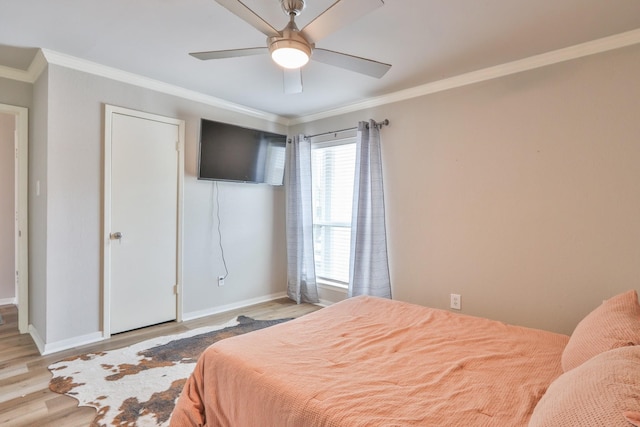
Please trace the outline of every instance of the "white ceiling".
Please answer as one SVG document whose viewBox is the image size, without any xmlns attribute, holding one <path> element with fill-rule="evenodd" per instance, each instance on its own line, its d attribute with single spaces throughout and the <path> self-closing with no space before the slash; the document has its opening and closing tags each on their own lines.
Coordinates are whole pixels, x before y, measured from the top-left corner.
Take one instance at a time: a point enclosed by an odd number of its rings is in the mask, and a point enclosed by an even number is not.
<svg viewBox="0 0 640 427">
<path fill-rule="evenodd" d="M 640 0 L 385 0 L 385 4 L 318 42 L 316 46 L 392 64 L 391 69 L 381 80 L 312 61 L 303 70 L 304 93 L 292 95 L 282 93 L 282 72 L 267 55 L 208 61 L 201 61 L 189 56 L 188 52 L 265 46 L 265 36 L 212 0 L 0 0 L 0 66 L 26 70 L 37 48 L 43 48 L 150 78 L 283 117 L 307 116 L 462 74 L 614 35 L 640 29 Z M 275 28 L 283 28 L 287 21 L 277 0 L 242 0 Z M 296 20 L 300 28 L 336 0 L 307 0 L 307 7 Z"/>
</svg>

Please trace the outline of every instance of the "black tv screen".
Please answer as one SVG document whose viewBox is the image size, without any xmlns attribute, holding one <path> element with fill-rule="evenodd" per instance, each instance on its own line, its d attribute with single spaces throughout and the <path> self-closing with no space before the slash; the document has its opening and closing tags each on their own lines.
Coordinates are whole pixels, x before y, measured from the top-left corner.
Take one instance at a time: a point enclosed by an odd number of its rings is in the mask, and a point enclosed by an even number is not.
<svg viewBox="0 0 640 427">
<path fill-rule="evenodd" d="M 286 139 L 286 135 L 282 135 L 209 120 L 201 119 L 198 175 L 199 179 L 282 185 L 284 174 Z"/>
</svg>

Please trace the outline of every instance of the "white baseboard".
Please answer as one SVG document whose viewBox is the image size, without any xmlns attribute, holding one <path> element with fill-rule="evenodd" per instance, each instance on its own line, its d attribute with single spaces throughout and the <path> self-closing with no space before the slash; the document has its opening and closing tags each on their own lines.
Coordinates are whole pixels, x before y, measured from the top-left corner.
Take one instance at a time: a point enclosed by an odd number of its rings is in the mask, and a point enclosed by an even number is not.
<svg viewBox="0 0 640 427">
<path fill-rule="evenodd" d="M 16 299 L 15 297 L 13 298 L 6 298 L 0 299 L 0 306 L 3 305 L 16 305 Z"/>
<path fill-rule="evenodd" d="M 253 305 L 287 297 L 285 291 L 280 293 L 272 294 L 260 297 L 239 301 L 235 303 L 214 307 L 207 309 L 187 313 L 183 313 L 182 319 L 183 321 L 192 320 L 204 317 L 229 311 Z"/>
<path fill-rule="evenodd" d="M 36 328 L 31 324 L 29 326 L 29 333 L 37 347 L 40 354 L 43 354 L 45 348 L 45 344 L 43 339 L 40 336 Z"/>
<path fill-rule="evenodd" d="M 37 330 L 33 325 L 29 325 L 29 332 L 37 347 L 41 355 L 47 355 L 69 349 L 98 342 L 104 339 L 102 332 L 96 332 L 85 335 L 62 340 L 46 344 L 39 334 Z"/>
<path fill-rule="evenodd" d="M 96 332 L 89 334 L 49 343 L 45 343 L 35 327 L 29 324 L 29 332 L 37 347 L 41 355 L 46 355 L 101 341 L 105 339 L 102 332 Z M 183 321 L 196 319 L 237 309 L 265 302 L 287 297 L 286 292 L 281 292 L 251 299 L 239 301 L 235 303 L 214 307 L 209 309 L 186 313 L 182 316 Z"/>
<path fill-rule="evenodd" d="M 45 348 L 43 354 L 41 355 L 45 355 L 81 346 L 90 344 L 104 340 L 103 332 L 95 332 L 90 334 L 85 335 L 71 338 L 47 344 L 45 344 Z"/>
</svg>

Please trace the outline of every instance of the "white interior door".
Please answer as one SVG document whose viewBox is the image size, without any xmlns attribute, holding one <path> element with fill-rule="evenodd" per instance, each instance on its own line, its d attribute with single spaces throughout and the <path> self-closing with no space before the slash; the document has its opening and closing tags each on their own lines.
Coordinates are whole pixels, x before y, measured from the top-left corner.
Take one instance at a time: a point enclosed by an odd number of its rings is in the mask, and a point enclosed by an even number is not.
<svg viewBox="0 0 640 427">
<path fill-rule="evenodd" d="M 110 119 L 110 147 L 110 187 L 110 210 L 105 219 L 106 243 L 108 255 L 105 267 L 109 269 L 105 285 L 109 290 L 109 294 L 108 333 L 115 333 L 177 319 L 177 295 L 179 279 L 179 261 L 180 163 L 179 151 L 181 138 L 180 124 L 140 113 L 144 118 L 129 112 L 112 111 Z"/>
</svg>

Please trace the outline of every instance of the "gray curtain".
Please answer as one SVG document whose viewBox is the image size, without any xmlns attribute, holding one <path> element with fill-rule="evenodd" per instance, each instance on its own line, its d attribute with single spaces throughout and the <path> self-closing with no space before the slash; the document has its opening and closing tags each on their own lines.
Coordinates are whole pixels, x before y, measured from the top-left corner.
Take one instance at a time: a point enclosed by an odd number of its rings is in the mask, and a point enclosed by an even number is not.
<svg viewBox="0 0 640 427">
<path fill-rule="evenodd" d="M 318 294 L 316 281 L 313 245 L 312 200 L 311 165 L 311 149 L 310 142 L 301 135 L 295 137 L 287 144 L 286 155 L 285 181 L 286 197 L 286 228 L 287 250 L 287 293 L 290 298 L 298 303 L 305 302 L 313 303 L 318 302 Z"/>
<path fill-rule="evenodd" d="M 380 132 L 377 124 L 372 119 L 369 123 L 359 122 L 356 140 L 356 168 L 355 172 L 351 238 L 350 277 L 348 296 L 367 295 L 391 298 L 391 289 L 387 250 L 380 139 Z"/>
</svg>

